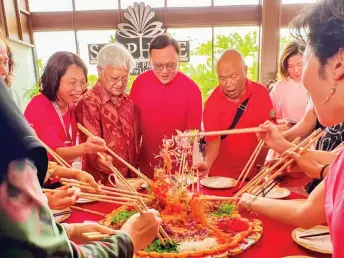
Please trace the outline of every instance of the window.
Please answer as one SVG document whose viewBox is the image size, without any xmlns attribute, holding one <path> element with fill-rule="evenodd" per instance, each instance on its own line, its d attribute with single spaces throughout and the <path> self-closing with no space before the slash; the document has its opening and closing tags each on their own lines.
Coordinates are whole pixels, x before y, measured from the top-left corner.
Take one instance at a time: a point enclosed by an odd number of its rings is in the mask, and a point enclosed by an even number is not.
<svg viewBox="0 0 344 258">
<path fill-rule="evenodd" d="M 42 60 L 44 65 L 51 55 L 58 51 L 68 51 L 76 53 L 76 48 L 74 32 L 72 31 L 55 31 L 51 32 L 35 32 L 34 34 L 36 50 L 37 54 L 37 58 Z M 57 39 L 64 39 L 62 40 L 55 40 Z"/>
<path fill-rule="evenodd" d="M 246 27 L 242 26 L 240 27 L 218 27 L 214 28 L 214 43 L 215 59 L 225 50 L 230 49 L 234 49 L 238 51 L 244 56 L 245 62 L 248 67 L 248 77 L 256 82 L 258 79 L 258 67 L 259 45 L 259 31 L 258 27 Z"/>
<path fill-rule="evenodd" d="M 200 0 L 194 1 L 176 0 L 168 0 L 167 3 L 167 7 L 196 7 L 207 6 L 211 6 L 211 0 Z"/>
<path fill-rule="evenodd" d="M 77 32 L 77 36 L 79 44 L 80 56 L 88 67 L 88 73 L 89 83 L 92 87 L 93 86 L 97 79 L 97 65 L 95 64 L 90 64 L 89 55 L 88 45 L 91 44 L 103 44 L 110 43 L 112 38 L 112 37 L 116 36 L 115 35 L 116 30 L 83 30 Z"/>
<path fill-rule="evenodd" d="M 241 5 L 257 5 L 259 4 L 259 0 L 227 0 L 214 0 L 214 6 L 218 6 Z"/>
<path fill-rule="evenodd" d="M 30 11 L 35 12 L 46 12 L 65 11 L 73 11 L 72 0 L 60 0 L 56 1 L 40 0 L 29 0 L 30 10 Z"/>
<path fill-rule="evenodd" d="M 129 6 L 133 6 L 135 2 L 144 2 L 146 6 L 148 5 L 152 8 L 159 8 L 164 7 L 164 0 L 147 0 L 143 1 L 133 0 L 121 0 L 121 9 L 127 9 Z"/>
<path fill-rule="evenodd" d="M 76 10 L 101 10 L 118 9 L 118 1 L 116 0 L 75 0 Z"/>
<path fill-rule="evenodd" d="M 180 64 L 180 70 L 189 76 L 197 83 L 201 90 L 205 101 L 211 90 L 216 86 L 217 82 L 216 75 L 215 77 L 213 72 L 212 57 L 212 28 L 184 28 L 182 29 L 168 29 L 168 33 L 177 40 L 188 40 L 190 45 L 190 57 L 189 62 L 184 62 Z"/>
<path fill-rule="evenodd" d="M 299 4 L 310 3 L 314 3 L 318 0 L 282 0 L 282 4 Z"/>
</svg>

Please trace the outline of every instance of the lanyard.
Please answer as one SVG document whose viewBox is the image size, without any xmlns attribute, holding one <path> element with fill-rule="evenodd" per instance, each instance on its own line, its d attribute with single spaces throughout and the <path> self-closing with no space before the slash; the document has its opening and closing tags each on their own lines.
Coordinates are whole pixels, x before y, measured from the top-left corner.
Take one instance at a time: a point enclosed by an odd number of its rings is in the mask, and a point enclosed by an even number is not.
<svg viewBox="0 0 344 258">
<path fill-rule="evenodd" d="M 70 125 L 69 127 L 68 134 L 67 131 L 62 115 L 58 106 L 56 103 L 57 102 L 52 102 L 53 106 L 54 107 L 57 114 L 60 120 L 62 126 L 64 130 L 67 141 L 65 141 L 65 144 L 68 145 L 72 145 L 72 129 Z M 70 112 L 69 108 L 68 111 L 69 112 Z"/>
</svg>

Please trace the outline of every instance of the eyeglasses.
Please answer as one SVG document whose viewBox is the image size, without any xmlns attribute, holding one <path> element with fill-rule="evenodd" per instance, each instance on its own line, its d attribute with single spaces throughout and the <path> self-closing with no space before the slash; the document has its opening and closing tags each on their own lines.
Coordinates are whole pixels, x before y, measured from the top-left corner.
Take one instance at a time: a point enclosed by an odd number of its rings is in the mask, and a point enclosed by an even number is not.
<svg viewBox="0 0 344 258">
<path fill-rule="evenodd" d="M 176 69 L 177 67 L 177 63 L 171 62 L 172 63 L 162 64 L 152 64 L 152 68 L 157 71 L 161 71 L 166 67 L 167 70 L 172 71 Z"/>
<path fill-rule="evenodd" d="M 122 82 L 123 85 L 126 85 L 128 83 L 129 79 L 128 77 L 122 77 L 112 78 L 108 76 L 106 76 L 107 80 L 113 84 L 119 84 L 117 83 Z"/>
<path fill-rule="evenodd" d="M 66 83 L 69 87 L 71 89 L 78 89 L 76 88 L 80 87 L 82 91 L 87 87 L 87 82 L 83 81 L 64 81 L 64 83 Z"/>
</svg>

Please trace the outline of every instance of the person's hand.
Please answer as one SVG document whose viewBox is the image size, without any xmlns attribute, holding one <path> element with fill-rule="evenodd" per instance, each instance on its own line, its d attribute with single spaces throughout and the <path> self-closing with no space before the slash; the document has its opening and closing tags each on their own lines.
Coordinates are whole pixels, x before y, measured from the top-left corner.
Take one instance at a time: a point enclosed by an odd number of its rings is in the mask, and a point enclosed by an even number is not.
<svg viewBox="0 0 344 258">
<path fill-rule="evenodd" d="M 88 184 L 96 190 L 100 191 L 101 189 L 100 185 L 97 184 L 92 175 L 87 172 L 79 170 L 75 170 L 75 179 L 77 180 Z"/>
<path fill-rule="evenodd" d="M 285 140 L 282 134 L 279 130 L 276 125 L 269 121 L 266 121 L 265 123 L 259 126 L 263 131 L 264 132 L 257 133 L 257 136 L 258 140 L 263 140 L 268 147 L 280 153 L 283 152 L 289 148 L 290 148 L 290 144 Z"/>
<path fill-rule="evenodd" d="M 313 178 L 320 178 L 320 173 L 322 166 L 314 161 L 309 157 L 304 155 L 301 155 L 295 152 L 291 151 L 287 151 L 286 153 L 290 158 L 294 159 L 295 162 L 291 163 L 293 164 L 287 168 L 287 172 L 290 173 L 297 173 L 301 172 L 305 173 L 308 177 Z"/>
<path fill-rule="evenodd" d="M 202 162 L 201 162 L 195 165 L 193 168 L 194 169 L 198 170 L 198 173 L 199 177 L 204 177 L 208 176 L 211 165 L 208 162 L 204 161 Z"/>
<path fill-rule="evenodd" d="M 94 223 L 75 223 L 73 224 L 68 224 L 68 228 L 70 229 L 70 240 L 73 241 L 80 243 L 84 243 L 92 241 L 98 241 L 104 239 L 104 236 L 100 236 L 99 239 L 95 238 L 91 239 L 90 241 L 87 237 L 83 236 L 83 233 L 96 232 L 100 234 L 112 235 L 116 233 L 116 231 L 107 227 Z"/>
<path fill-rule="evenodd" d="M 109 164 L 112 164 L 113 160 L 112 156 L 109 155 L 104 153 L 100 153 L 102 154 L 102 157 L 98 156 L 97 160 L 99 169 L 103 172 L 108 174 L 112 174 L 112 172 L 110 168 L 109 169 Z M 104 157 L 105 159 L 101 158 Z"/>
<path fill-rule="evenodd" d="M 84 151 L 87 154 L 94 154 L 98 152 L 102 152 L 106 151 L 106 144 L 104 140 L 98 137 L 91 137 L 91 136 L 87 138 L 86 142 L 83 143 Z"/>
<path fill-rule="evenodd" d="M 244 193 L 239 200 L 237 204 L 237 208 L 239 212 L 247 212 L 249 203 L 250 203 L 252 209 L 252 204 L 254 200 L 256 197 L 255 195 L 247 194 L 249 193 Z"/>
<path fill-rule="evenodd" d="M 55 189 L 60 191 L 53 193 L 45 193 L 46 196 L 48 200 L 48 204 L 50 208 L 50 209 L 57 210 L 62 210 L 70 206 L 74 205 L 80 196 L 80 190 L 77 188 L 71 188 L 70 189 L 68 185 Z"/>
<path fill-rule="evenodd" d="M 156 237 L 159 229 L 158 228 L 162 221 L 159 214 L 156 210 L 151 209 L 147 211 L 144 211 L 143 214 L 138 214 L 140 213 L 135 214 L 128 219 L 126 223 L 122 226 L 121 231 L 125 232 L 129 236 L 132 241 L 134 248 L 134 254 L 138 251 L 143 249 L 151 243 Z"/>
</svg>

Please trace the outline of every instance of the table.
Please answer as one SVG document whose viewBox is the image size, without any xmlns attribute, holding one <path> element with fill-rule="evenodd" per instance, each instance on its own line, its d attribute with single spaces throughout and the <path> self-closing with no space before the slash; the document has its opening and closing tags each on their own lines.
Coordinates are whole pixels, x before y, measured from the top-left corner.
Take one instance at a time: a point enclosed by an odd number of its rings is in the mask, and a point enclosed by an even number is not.
<svg viewBox="0 0 344 258">
<path fill-rule="evenodd" d="M 310 251 L 296 244 L 291 237 L 291 232 L 295 227 L 280 223 L 267 217 L 260 216 L 258 217 L 263 223 L 263 233 L 261 239 L 253 246 L 246 251 L 235 257 L 246 258 L 280 258 L 285 256 L 300 255 L 321 258 L 330 258 L 331 256 Z M 96 215 L 76 210 L 73 210 L 72 215 L 64 222 L 71 223 L 78 223 L 86 221 L 99 221 L 103 217 Z M 108 203 L 102 203 L 94 202 L 96 203 L 81 204 L 77 205 L 80 207 L 104 213 L 109 213 L 118 206 Z M 232 190 L 222 190 L 208 189 L 204 187 L 201 187 L 201 192 L 207 194 L 222 196 L 232 196 Z M 305 199 L 305 196 L 295 192 L 290 193 L 292 194 L 285 199 Z M 243 216 L 256 216 L 249 214 L 243 214 Z"/>
</svg>

